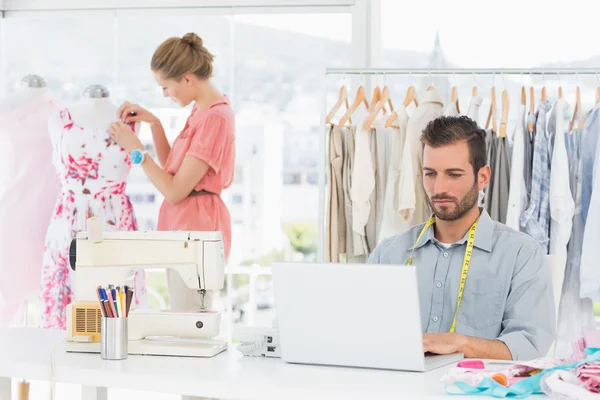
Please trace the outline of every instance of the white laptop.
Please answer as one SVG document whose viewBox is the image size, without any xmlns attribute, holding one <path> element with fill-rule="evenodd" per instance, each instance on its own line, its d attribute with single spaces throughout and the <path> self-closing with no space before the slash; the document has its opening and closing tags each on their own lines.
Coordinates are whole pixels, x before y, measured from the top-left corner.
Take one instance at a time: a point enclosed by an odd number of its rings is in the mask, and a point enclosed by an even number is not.
<svg viewBox="0 0 600 400">
<path fill-rule="evenodd" d="M 273 280 L 282 359 L 287 362 L 294 363 L 359 367 L 411 371 L 426 371 L 457 362 L 463 358 L 463 354 L 439 355 L 424 355 L 416 270 L 416 266 L 358 264 L 299 263 L 273 263 Z"/>
</svg>

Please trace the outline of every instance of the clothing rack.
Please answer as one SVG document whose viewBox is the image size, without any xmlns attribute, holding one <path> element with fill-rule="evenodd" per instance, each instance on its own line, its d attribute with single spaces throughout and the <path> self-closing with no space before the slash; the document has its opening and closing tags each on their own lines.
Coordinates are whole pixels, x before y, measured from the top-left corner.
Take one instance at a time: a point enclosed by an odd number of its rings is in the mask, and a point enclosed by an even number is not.
<svg viewBox="0 0 600 400">
<path fill-rule="evenodd" d="M 484 68 L 474 69 L 452 68 L 441 69 L 411 68 L 326 68 L 326 75 L 377 75 L 381 74 L 392 75 L 408 75 L 412 74 L 419 75 L 501 75 L 543 75 L 547 74 L 554 75 L 558 74 L 569 75 L 598 75 L 600 72 L 600 67 L 595 69 L 591 68 L 538 68 L 526 69 L 504 68 Z"/>
<path fill-rule="evenodd" d="M 596 68 L 477 68 L 473 69 L 463 68 L 349 68 L 325 68 L 325 77 L 332 75 L 425 75 L 431 76 L 436 75 L 520 75 L 524 76 L 567 75 L 596 75 L 600 87 L 600 66 Z M 325 216 L 327 156 L 326 140 L 322 138 L 319 142 L 320 163 L 319 168 L 319 221 L 317 262 L 324 262 Z M 321 127 L 325 127 L 325 122 L 327 110 L 327 83 L 325 78 L 323 85 Z"/>
</svg>

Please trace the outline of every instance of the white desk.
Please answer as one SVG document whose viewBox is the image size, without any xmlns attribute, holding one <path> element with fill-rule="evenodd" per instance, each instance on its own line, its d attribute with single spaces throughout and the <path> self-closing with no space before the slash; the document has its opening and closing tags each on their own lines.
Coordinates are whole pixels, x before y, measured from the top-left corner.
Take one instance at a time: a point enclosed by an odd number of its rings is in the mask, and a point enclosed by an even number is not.
<svg viewBox="0 0 600 400">
<path fill-rule="evenodd" d="M 125 361 L 104 361 L 99 355 L 66 353 L 60 344 L 64 335 L 63 331 L 52 331 L 30 328 L 17 328 L 0 332 L 0 400 L 10 399 L 10 377 L 17 377 L 33 380 L 50 381 L 50 364 L 52 351 L 55 347 L 54 382 L 83 385 L 83 399 L 105 399 L 107 387 L 113 388 L 171 393 L 192 396 L 225 399 L 288 399 L 292 398 L 315 399 L 393 399 L 408 398 L 447 399 L 460 397 L 446 395 L 440 380 L 445 371 L 445 367 L 425 374 L 376 370 L 287 364 L 279 359 L 244 357 L 232 347 L 227 351 L 211 359 L 139 356 L 130 356 Z"/>
</svg>

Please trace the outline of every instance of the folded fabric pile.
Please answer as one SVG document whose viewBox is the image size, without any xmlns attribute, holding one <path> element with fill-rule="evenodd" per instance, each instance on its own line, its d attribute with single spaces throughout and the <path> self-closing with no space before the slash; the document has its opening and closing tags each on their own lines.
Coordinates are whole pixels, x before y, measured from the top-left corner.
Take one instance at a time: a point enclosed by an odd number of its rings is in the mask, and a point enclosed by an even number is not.
<svg viewBox="0 0 600 400">
<path fill-rule="evenodd" d="M 442 378 L 446 391 L 450 394 L 489 396 L 499 398 L 524 398 L 537 394 L 546 394 L 555 398 L 566 399 L 600 399 L 600 348 L 586 348 L 584 352 L 586 357 L 582 360 L 575 361 L 551 357 L 546 357 L 502 367 L 495 369 L 481 369 L 453 368 Z"/>
</svg>

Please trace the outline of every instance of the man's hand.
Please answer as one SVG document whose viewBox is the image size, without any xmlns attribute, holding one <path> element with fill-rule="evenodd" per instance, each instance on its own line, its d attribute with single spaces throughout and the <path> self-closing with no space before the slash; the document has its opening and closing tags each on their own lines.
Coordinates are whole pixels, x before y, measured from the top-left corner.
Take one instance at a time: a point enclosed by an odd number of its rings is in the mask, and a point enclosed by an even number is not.
<svg viewBox="0 0 600 400">
<path fill-rule="evenodd" d="M 424 352 L 428 352 L 441 355 L 450 354 L 458 352 L 463 352 L 463 347 L 467 341 L 467 337 L 463 335 L 454 333 L 441 333 L 429 334 L 425 333 L 423 337 Z"/>
<path fill-rule="evenodd" d="M 502 360 L 511 360 L 512 356 L 510 351 L 506 344 L 499 340 L 489 340 L 453 333 L 436 333 L 434 334 L 424 334 L 423 338 L 424 352 L 428 352 L 442 355 L 456 353 L 456 352 L 463 353 L 466 358 L 478 358 Z"/>
</svg>

